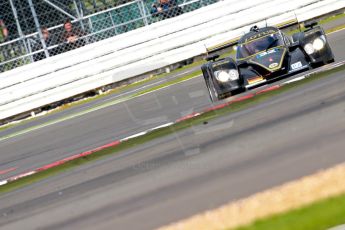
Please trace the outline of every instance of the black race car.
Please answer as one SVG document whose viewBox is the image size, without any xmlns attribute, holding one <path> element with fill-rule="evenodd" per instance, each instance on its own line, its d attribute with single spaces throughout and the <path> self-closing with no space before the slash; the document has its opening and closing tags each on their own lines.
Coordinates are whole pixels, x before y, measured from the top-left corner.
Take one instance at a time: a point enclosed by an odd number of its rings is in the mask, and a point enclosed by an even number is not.
<svg viewBox="0 0 345 230">
<path fill-rule="evenodd" d="M 275 80 L 282 78 L 329 63 L 334 62 L 334 56 L 327 40 L 324 30 L 314 21 L 305 25 L 306 30 L 295 34 L 290 38 L 277 28 L 271 27 L 259 28 L 255 26 L 251 28 L 249 33 L 245 34 L 237 43 L 236 61 L 229 57 L 222 59 L 218 59 L 220 55 L 215 55 L 207 57 L 208 62 L 201 67 L 206 84 L 212 101 L 219 100 L 239 93 L 251 88 L 257 87 Z"/>
</svg>

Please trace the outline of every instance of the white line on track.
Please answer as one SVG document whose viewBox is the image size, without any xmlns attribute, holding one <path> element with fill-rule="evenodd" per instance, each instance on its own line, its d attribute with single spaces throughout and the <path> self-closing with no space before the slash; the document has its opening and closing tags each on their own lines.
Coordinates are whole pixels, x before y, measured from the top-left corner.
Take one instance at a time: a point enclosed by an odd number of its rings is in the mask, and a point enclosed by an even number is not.
<svg viewBox="0 0 345 230">
<path fill-rule="evenodd" d="M 152 131 L 163 128 L 170 126 L 174 124 L 173 122 L 169 122 L 171 123 L 167 123 L 156 127 L 148 130 L 148 131 Z"/>
<path fill-rule="evenodd" d="M 342 29 L 340 29 L 326 34 L 329 35 L 340 32 L 344 30 L 345 30 L 345 28 Z"/>
<path fill-rule="evenodd" d="M 284 86 L 284 84 L 288 84 L 302 80 L 306 78 L 305 74 L 304 76 L 298 77 L 287 81 L 282 83 Z"/>
<path fill-rule="evenodd" d="M 327 229 L 330 230 L 345 230 L 345 225 L 339 225 L 341 226 L 337 226 L 333 228 Z"/>
<path fill-rule="evenodd" d="M 137 137 L 142 136 L 148 133 L 148 131 L 145 131 L 138 133 L 127 137 L 120 140 L 120 142 L 126 141 Z"/>
</svg>

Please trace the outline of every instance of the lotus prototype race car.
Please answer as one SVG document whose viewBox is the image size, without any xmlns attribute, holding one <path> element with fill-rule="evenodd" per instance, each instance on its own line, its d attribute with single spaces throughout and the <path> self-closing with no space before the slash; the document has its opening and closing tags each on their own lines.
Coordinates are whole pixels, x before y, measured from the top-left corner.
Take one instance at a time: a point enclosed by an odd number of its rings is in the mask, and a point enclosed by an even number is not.
<svg viewBox="0 0 345 230">
<path fill-rule="evenodd" d="M 306 31 L 295 33 L 291 38 L 275 27 L 271 27 L 259 28 L 255 26 L 250 29 L 250 32 L 241 37 L 237 44 L 236 57 L 236 61 L 229 57 L 222 59 L 218 59 L 220 55 L 215 55 L 207 57 L 208 62 L 201 67 L 206 84 L 212 101 L 216 101 L 239 93 L 251 88 L 257 87 L 279 79 L 330 63 L 334 61 L 334 56 L 331 49 L 324 31 L 316 22 L 305 24 Z"/>
</svg>

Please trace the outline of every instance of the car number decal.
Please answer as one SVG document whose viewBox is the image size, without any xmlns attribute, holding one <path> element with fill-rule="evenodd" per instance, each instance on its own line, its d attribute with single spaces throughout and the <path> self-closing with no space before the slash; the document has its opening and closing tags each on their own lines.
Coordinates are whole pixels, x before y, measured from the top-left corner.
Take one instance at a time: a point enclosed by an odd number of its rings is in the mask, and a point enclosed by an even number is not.
<svg viewBox="0 0 345 230">
<path fill-rule="evenodd" d="M 263 57 L 269 54 L 275 53 L 276 51 L 276 49 L 272 49 L 268 51 L 265 51 L 257 55 L 257 57 L 258 59 Z"/>
<path fill-rule="evenodd" d="M 291 69 L 294 70 L 298 69 L 302 67 L 302 63 L 301 62 L 297 62 L 291 65 Z"/>
</svg>

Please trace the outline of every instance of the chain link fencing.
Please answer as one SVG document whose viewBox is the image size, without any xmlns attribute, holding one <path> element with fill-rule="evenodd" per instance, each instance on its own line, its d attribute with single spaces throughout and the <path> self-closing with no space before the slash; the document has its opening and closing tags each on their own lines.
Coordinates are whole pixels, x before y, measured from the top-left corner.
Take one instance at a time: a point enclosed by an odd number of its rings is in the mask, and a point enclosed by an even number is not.
<svg viewBox="0 0 345 230">
<path fill-rule="evenodd" d="M 135 29 L 149 25 L 156 22 L 184 14 L 219 1 L 220 0 L 137 0 L 133 1 L 123 0 L 3 0 L 0 4 L 0 72 L 4 72 L 11 69 L 47 58 L 84 46 L 91 43 L 122 34 Z"/>
</svg>

